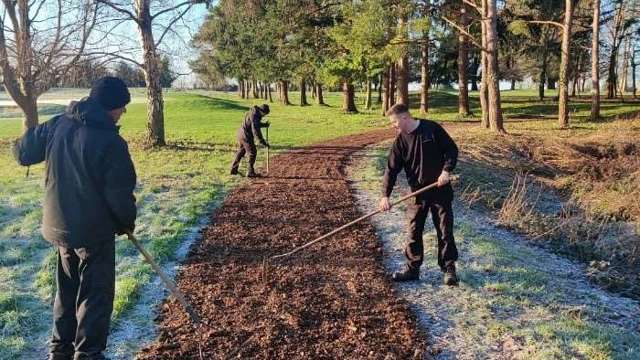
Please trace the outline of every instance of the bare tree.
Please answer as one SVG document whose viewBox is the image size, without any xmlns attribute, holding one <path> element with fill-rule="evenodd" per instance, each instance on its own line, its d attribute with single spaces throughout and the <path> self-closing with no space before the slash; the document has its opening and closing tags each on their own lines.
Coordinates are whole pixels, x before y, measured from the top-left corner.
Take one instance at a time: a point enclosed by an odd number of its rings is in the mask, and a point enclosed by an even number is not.
<svg viewBox="0 0 640 360">
<path fill-rule="evenodd" d="M 158 54 L 158 48 L 167 34 L 171 32 L 175 24 L 183 18 L 197 4 L 209 3 L 207 0 L 165 1 L 154 0 L 95 0 L 99 3 L 105 4 L 113 10 L 117 15 L 135 23 L 138 31 L 142 54 L 142 64 L 128 57 L 128 60 L 138 64 L 144 71 L 147 86 L 148 146 L 165 146 L 164 108 L 163 93 L 160 81 L 160 58 Z M 154 28 L 160 30 L 160 36 L 156 38 L 154 34 Z M 111 56 L 121 56 L 112 53 Z"/>
<path fill-rule="evenodd" d="M 64 0 L 2 0 L 0 4 L 2 11 L 0 18 L 0 71 L 4 86 L 11 97 L 25 114 L 24 128 L 35 127 L 38 123 L 37 101 L 38 97 L 55 85 L 81 58 L 90 44 L 89 39 L 99 20 L 99 6 L 92 1 Z"/>
</svg>

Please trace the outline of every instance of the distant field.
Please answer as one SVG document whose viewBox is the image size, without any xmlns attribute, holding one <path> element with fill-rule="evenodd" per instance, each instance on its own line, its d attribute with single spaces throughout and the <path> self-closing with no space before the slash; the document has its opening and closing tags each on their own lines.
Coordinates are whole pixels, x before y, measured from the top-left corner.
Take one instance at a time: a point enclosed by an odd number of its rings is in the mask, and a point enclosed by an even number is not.
<svg viewBox="0 0 640 360">
<path fill-rule="evenodd" d="M 244 113 L 251 104 L 262 104 L 262 100 L 239 100 L 235 94 L 200 91 L 195 93 L 170 91 L 166 94 L 166 130 L 169 147 L 158 150 L 146 150 L 141 147 L 146 127 L 146 108 L 143 89 L 133 89 L 133 101 L 123 119 L 121 133 L 129 142 L 139 177 L 139 186 L 135 191 L 142 209 L 136 233 L 156 258 L 165 263 L 173 260 L 186 232 L 239 180 L 230 178 L 227 173 L 235 148 L 235 133 Z M 49 332 L 51 297 L 54 286 L 53 270 L 56 259 L 55 253 L 39 234 L 42 194 L 42 165 L 32 167 L 30 176 L 25 179 L 26 169 L 18 167 L 11 157 L 10 144 L 22 131 L 21 120 L 16 118 L 0 118 L 0 247 L 0 322 L 2 330 L 0 338 L 0 359 L 21 359 L 43 347 Z M 360 132 L 387 125 L 378 108 L 367 111 L 363 109 L 364 95 L 358 94 L 359 115 L 347 115 L 340 112 L 341 98 L 340 93 L 326 94 L 327 106 L 284 106 L 272 103 L 270 139 L 274 152 L 331 138 Z M 142 288 L 152 276 L 150 268 L 144 264 L 134 248 L 125 240 L 117 244 L 118 268 L 117 292 L 114 318 L 121 323 L 131 320 L 127 311 L 135 304 Z M 536 92 L 520 90 L 502 92 L 505 117 L 516 119 L 506 127 L 522 132 L 541 132 L 554 129 L 557 103 L 537 101 Z M 429 118 L 437 120 L 458 120 L 456 93 L 433 92 Z M 87 90 L 63 90 L 46 94 L 43 99 L 59 105 L 54 107 L 49 104 L 42 107 L 41 122 L 62 109 L 61 105 L 86 95 Z M 561 133 L 568 136 L 572 133 L 596 129 L 601 125 L 586 122 L 590 104 L 586 100 L 570 105 L 575 123 L 573 131 Z M 603 103 L 603 116 L 640 111 L 640 103 Z M 476 117 L 480 114 L 476 94 L 472 93 L 472 111 Z M 297 93 L 291 93 L 291 100 L 295 105 L 299 99 Z M 0 101 L 6 101 L 6 96 L 0 93 Z M 262 164 L 262 150 L 257 164 Z"/>
</svg>

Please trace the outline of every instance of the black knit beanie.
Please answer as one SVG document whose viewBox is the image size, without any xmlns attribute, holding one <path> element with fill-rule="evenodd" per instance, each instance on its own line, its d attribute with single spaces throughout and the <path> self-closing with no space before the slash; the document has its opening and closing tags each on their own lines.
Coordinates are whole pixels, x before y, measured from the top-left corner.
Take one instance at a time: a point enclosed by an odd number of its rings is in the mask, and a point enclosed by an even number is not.
<svg viewBox="0 0 640 360">
<path fill-rule="evenodd" d="M 269 114 L 270 110 L 268 104 L 264 104 L 259 107 L 259 108 L 261 112 L 265 115 Z"/>
<path fill-rule="evenodd" d="M 131 96 L 125 83 L 120 78 L 107 76 L 101 78 L 94 83 L 89 96 L 100 104 L 105 110 L 109 111 L 126 106 L 131 100 Z"/>
</svg>

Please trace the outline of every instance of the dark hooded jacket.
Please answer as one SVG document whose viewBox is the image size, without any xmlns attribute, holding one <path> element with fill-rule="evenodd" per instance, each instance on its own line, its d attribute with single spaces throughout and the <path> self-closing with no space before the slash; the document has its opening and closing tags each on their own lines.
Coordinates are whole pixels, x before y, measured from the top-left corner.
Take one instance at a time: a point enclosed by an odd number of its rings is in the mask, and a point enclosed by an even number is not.
<svg viewBox="0 0 640 360">
<path fill-rule="evenodd" d="M 262 123 L 261 120 L 264 115 L 260 109 L 257 106 L 253 106 L 250 111 L 246 112 L 242 125 L 238 131 L 237 137 L 239 142 L 247 142 L 253 144 L 254 142 L 254 135 L 262 145 L 266 145 L 266 141 L 263 137 L 261 130 L 261 127 L 266 127 L 270 126 L 266 123 Z"/>
<path fill-rule="evenodd" d="M 71 103 L 67 111 L 36 127 L 28 130 L 14 145 L 14 155 L 20 164 L 26 166 L 46 161 L 45 191 L 42 232 L 45 239 L 55 245 L 70 248 L 96 247 L 113 240 L 116 233 L 123 233 L 125 229 L 133 229 L 136 216 L 136 206 L 133 192 L 136 182 L 136 175 L 127 144 L 118 132 L 118 128 L 102 107 L 89 97 L 78 102 Z"/>
</svg>

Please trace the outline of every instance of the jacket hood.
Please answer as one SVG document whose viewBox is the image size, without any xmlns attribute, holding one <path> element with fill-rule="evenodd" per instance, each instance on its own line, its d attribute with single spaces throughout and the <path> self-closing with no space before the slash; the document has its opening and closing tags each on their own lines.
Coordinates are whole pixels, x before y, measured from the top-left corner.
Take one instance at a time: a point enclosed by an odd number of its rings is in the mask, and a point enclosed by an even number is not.
<svg viewBox="0 0 640 360">
<path fill-rule="evenodd" d="M 117 131 L 118 129 L 114 121 L 110 118 L 108 114 L 98 102 L 89 97 L 88 97 L 78 101 L 72 101 L 67 108 L 66 113 L 68 117 L 87 126 L 97 128 Z"/>
</svg>

